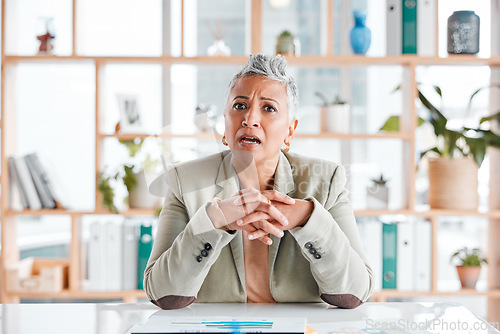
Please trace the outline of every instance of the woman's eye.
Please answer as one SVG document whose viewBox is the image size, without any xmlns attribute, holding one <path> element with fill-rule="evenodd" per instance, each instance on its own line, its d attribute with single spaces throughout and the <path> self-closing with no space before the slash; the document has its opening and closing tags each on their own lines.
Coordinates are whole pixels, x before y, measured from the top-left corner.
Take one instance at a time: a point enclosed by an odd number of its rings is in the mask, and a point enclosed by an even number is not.
<svg viewBox="0 0 500 334">
<path fill-rule="evenodd" d="M 264 105 L 264 110 L 270 112 L 276 112 L 276 108 L 274 108 L 274 107 L 270 105 L 266 105 L 265 107 Z"/>
<path fill-rule="evenodd" d="M 235 103 L 233 106 L 234 109 L 242 110 L 246 108 L 246 105 L 242 103 Z"/>
</svg>

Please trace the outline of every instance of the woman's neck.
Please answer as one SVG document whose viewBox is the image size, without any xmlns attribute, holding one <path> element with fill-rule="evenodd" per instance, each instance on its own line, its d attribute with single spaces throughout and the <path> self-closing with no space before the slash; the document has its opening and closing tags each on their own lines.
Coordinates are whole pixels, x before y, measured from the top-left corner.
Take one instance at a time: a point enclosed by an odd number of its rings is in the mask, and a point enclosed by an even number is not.
<svg viewBox="0 0 500 334">
<path fill-rule="evenodd" d="M 263 161 L 257 162 L 253 161 L 249 164 L 241 163 L 241 161 L 233 160 L 233 164 L 240 180 L 241 186 L 244 190 L 244 188 L 252 187 L 261 191 L 271 189 L 273 188 L 274 180 L 274 175 L 278 164 L 279 158 L 278 154 L 274 159 L 270 160 Z"/>
</svg>

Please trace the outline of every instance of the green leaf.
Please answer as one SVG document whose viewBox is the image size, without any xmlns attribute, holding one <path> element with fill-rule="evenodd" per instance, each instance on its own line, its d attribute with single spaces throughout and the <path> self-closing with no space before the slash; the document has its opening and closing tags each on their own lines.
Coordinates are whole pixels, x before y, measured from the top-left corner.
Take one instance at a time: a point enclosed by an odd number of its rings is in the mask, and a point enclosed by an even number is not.
<svg viewBox="0 0 500 334">
<path fill-rule="evenodd" d="M 421 159 L 427 154 L 430 152 L 434 152 L 438 154 L 439 156 L 443 156 L 442 152 L 436 147 L 434 147 L 421 153 L 420 156 Z"/>
<path fill-rule="evenodd" d="M 478 166 L 482 166 L 481 165 L 484 159 L 486 153 L 486 149 L 487 145 L 485 140 L 482 138 L 475 138 L 465 137 L 466 142 L 470 149 L 470 153 L 473 157 L 475 161 Z"/>
<path fill-rule="evenodd" d="M 495 114 L 490 116 L 481 118 L 480 123 L 481 124 L 487 121 L 496 120 L 498 122 L 500 122 L 500 112 L 499 112 Z"/>
<path fill-rule="evenodd" d="M 399 132 L 400 117 L 398 116 L 390 116 L 384 124 L 380 129 L 381 131 L 394 132 Z"/>
<path fill-rule="evenodd" d="M 445 131 L 446 127 L 447 121 L 446 117 L 422 94 L 420 90 L 418 90 L 418 96 L 422 104 L 430 111 L 431 117 L 430 122 L 433 126 L 436 136 L 443 135 Z"/>
<path fill-rule="evenodd" d="M 400 122 L 400 116 L 390 116 L 379 130 L 379 131 L 394 132 L 399 132 L 400 130 L 400 126 L 399 128 Z M 425 123 L 424 119 L 420 117 L 418 117 L 417 126 L 418 127 Z"/>
<path fill-rule="evenodd" d="M 111 177 L 104 177 L 102 173 L 100 173 L 98 177 L 98 189 L 102 195 L 103 199 L 103 206 L 107 208 L 112 212 L 114 213 L 118 213 L 118 211 L 113 201 L 114 197 L 114 191 L 110 185 L 110 181 Z"/>
<path fill-rule="evenodd" d="M 137 183 L 136 176 L 134 172 L 133 171 L 134 166 L 123 165 L 124 170 L 125 174 L 123 178 L 123 182 L 125 185 L 129 194 L 136 187 Z"/>
</svg>

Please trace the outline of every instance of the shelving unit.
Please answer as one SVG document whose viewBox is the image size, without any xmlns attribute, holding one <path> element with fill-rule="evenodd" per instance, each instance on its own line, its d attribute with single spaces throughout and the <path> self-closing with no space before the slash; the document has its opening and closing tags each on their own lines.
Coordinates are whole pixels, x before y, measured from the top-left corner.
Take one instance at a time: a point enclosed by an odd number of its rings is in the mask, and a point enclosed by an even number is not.
<svg viewBox="0 0 500 334">
<path fill-rule="evenodd" d="M 416 175 L 415 146 L 416 142 L 415 131 L 417 123 L 416 98 L 416 66 L 487 66 L 497 70 L 500 65 L 500 55 L 482 59 L 475 56 L 421 57 L 414 55 L 371 57 L 333 54 L 333 16 L 334 0 L 327 0 L 328 12 L 326 38 L 327 42 L 326 53 L 318 56 L 286 57 L 291 66 L 329 67 L 338 68 L 360 66 L 403 66 L 403 79 L 408 85 L 404 94 L 404 110 L 401 126 L 405 131 L 398 133 L 350 134 L 317 133 L 311 134 L 297 134 L 295 138 L 353 140 L 376 139 L 374 140 L 395 139 L 402 141 L 406 159 L 404 166 L 408 176 L 406 193 L 408 194 L 407 209 L 397 210 L 360 210 L 355 212 L 355 216 L 405 215 L 422 217 L 429 220 L 432 226 L 432 270 L 431 291 L 426 292 L 385 290 L 374 293 L 372 300 L 383 301 L 390 298 L 425 296 L 488 296 L 488 319 L 500 320 L 500 248 L 494 239 L 500 235 L 500 190 L 490 189 L 490 212 L 451 210 L 416 211 L 415 185 Z M 183 55 L 176 57 L 166 55 L 157 57 L 123 57 L 83 56 L 76 54 L 76 0 L 73 0 L 73 37 L 72 56 L 43 55 L 23 56 L 5 54 L 5 32 L 6 0 L 2 0 L 2 73 L 1 80 L 2 94 L 1 141 L 1 180 L 2 188 L 0 205 L 1 221 L 2 267 L 17 262 L 19 257 L 16 241 L 16 221 L 19 216 L 67 215 L 71 217 L 70 284 L 69 290 L 56 294 L 10 293 L 6 289 L 4 272 L 1 281 L 1 302 L 6 303 L 17 303 L 22 298 L 106 298 L 117 298 L 130 302 L 146 297 L 144 291 L 89 292 L 80 290 L 80 226 L 82 216 L 109 214 L 102 206 L 100 194 L 96 192 L 95 211 L 41 210 L 14 211 L 8 208 L 9 189 L 8 156 L 16 152 L 15 137 L 15 106 L 11 101 L 12 91 L 8 90 L 9 69 L 21 63 L 39 63 L 90 62 L 95 66 L 95 106 L 96 110 L 95 133 L 96 171 L 101 170 L 103 157 L 103 140 L 111 138 L 126 140 L 150 137 L 152 134 L 110 134 L 101 132 L 101 118 L 106 111 L 102 108 L 103 93 L 103 68 L 109 64 L 158 64 L 166 66 L 176 64 L 217 65 L 243 65 L 247 60 L 247 56 L 219 57 L 187 57 Z M 480 216 L 489 218 L 490 237 L 488 254 L 489 260 L 489 291 L 462 290 L 454 292 L 443 292 L 437 290 L 437 275 L 438 261 L 436 252 L 437 248 L 438 218 L 445 216 Z M 262 0 L 249 0 L 251 4 L 251 53 L 261 52 L 262 38 Z M 210 134 L 184 134 L 162 133 L 157 136 L 164 139 L 187 138 L 201 140 L 209 140 L 215 137 Z M 124 216 L 153 215 L 155 210 L 130 210 L 119 214 Z M 500 176 L 495 168 L 491 168 L 490 184 L 500 184 Z M 493 152 L 491 156 L 491 166 L 500 166 L 500 154 Z M 497 8 L 497 0 L 492 0 L 492 12 Z M 499 101 L 492 99 L 492 105 L 499 105 Z M 491 54 L 500 54 L 499 49 Z"/>
</svg>

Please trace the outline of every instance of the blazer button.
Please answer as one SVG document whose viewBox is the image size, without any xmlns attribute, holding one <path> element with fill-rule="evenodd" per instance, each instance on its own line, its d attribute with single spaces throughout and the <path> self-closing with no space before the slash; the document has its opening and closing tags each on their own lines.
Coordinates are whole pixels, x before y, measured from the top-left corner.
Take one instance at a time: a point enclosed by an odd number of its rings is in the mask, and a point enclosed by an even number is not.
<svg viewBox="0 0 500 334">
<path fill-rule="evenodd" d="M 321 259 L 321 255 L 319 253 L 315 253 L 317 254 L 314 254 L 314 257 L 317 259 Z"/>
<path fill-rule="evenodd" d="M 305 244 L 305 248 L 307 249 L 311 249 L 312 247 L 312 243 L 308 242 Z"/>
<path fill-rule="evenodd" d="M 309 251 L 309 253 L 314 255 L 314 254 L 318 253 L 317 252 L 315 248 L 310 248 Z"/>
<path fill-rule="evenodd" d="M 202 250 L 201 253 L 201 254 L 203 257 L 207 257 L 208 256 L 208 252 L 206 250 Z"/>
<path fill-rule="evenodd" d="M 201 257 L 200 255 L 196 257 L 197 262 L 201 262 L 202 260 L 202 255 Z"/>
<path fill-rule="evenodd" d="M 206 251 L 210 251 L 212 248 L 211 244 L 210 243 L 206 243 L 204 246 L 204 248 Z"/>
</svg>

